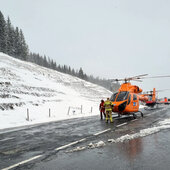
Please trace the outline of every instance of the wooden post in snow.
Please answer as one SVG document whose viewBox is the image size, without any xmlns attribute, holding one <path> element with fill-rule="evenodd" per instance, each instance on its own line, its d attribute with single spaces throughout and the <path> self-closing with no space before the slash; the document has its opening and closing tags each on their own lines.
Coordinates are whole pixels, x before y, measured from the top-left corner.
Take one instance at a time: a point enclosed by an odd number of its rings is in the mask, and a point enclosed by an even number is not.
<svg viewBox="0 0 170 170">
<path fill-rule="evenodd" d="M 27 107 L 27 116 L 26 120 L 29 121 L 29 109 Z"/>
<path fill-rule="evenodd" d="M 69 106 L 67 115 L 69 115 L 70 110 L 70 106 Z"/>
<path fill-rule="evenodd" d="M 49 107 L 49 117 L 51 117 L 51 109 Z"/>
<path fill-rule="evenodd" d="M 91 114 L 93 110 L 93 107 L 91 107 Z"/>
<path fill-rule="evenodd" d="M 81 104 L 81 113 L 82 115 L 83 106 Z"/>
</svg>

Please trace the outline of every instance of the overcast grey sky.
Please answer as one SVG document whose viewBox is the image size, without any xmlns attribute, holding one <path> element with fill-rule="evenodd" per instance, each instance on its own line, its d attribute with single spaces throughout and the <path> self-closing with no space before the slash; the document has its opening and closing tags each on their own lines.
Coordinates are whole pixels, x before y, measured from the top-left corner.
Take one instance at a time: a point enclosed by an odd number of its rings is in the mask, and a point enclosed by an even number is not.
<svg viewBox="0 0 170 170">
<path fill-rule="evenodd" d="M 9 16 L 13 25 L 17 26 L 23 30 L 27 42 L 31 51 L 46 55 L 54 59 L 59 64 L 65 64 L 77 69 L 81 67 L 88 74 L 108 78 L 120 78 L 148 73 L 150 76 L 161 75 L 170 75 L 170 1 L 168 0 L 59 0 L 0 0 L 0 9 L 6 18 Z M 151 90 L 154 86 L 158 89 L 165 89 L 170 88 L 170 78 L 159 80 L 146 80 L 142 83 L 138 83 L 138 85 L 146 90 Z M 170 90 L 169 92 L 160 94 L 161 97 L 166 96 L 170 97 Z"/>
</svg>

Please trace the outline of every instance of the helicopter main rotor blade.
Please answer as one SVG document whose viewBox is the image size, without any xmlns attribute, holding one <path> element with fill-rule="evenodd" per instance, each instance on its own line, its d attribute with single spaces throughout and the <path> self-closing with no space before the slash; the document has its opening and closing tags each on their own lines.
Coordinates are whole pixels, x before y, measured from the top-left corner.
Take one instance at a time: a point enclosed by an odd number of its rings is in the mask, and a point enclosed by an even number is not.
<svg viewBox="0 0 170 170">
<path fill-rule="evenodd" d="M 140 80 L 140 77 L 147 76 L 149 74 L 141 74 L 143 75 L 133 76 L 135 77 L 129 77 L 132 79 L 138 78 L 137 79 L 139 78 Z"/>
<path fill-rule="evenodd" d="M 156 90 L 156 92 L 161 92 L 165 91 L 170 90 L 170 89 L 163 89 L 161 90 Z"/>
<path fill-rule="evenodd" d="M 117 81 L 115 82 L 122 81 L 126 81 L 124 82 L 133 81 L 137 81 L 142 82 L 141 79 L 148 79 L 152 78 L 150 79 L 155 78 L 165 78 L 170 77 L 170 75 L 163 76 L 159 76 L 145 77 L 146 76 L 149 74 L 142 74 L 140 75 L 139 75 L 132 77 L 121 79 L 108 79 L 111 81 Z"/>
<path fill-rule="evenodd" d="M 139 75 L 132 77 L 125 78 L 117 79 L 108 79 L 111 81 L 127 81 L 135 79 L 140 79 L 140 77 L 147 76 L 149 74 L 141 74 L 143 75 Z"/>
<path fill-rule="evenodd" d="M 157 93 L 159 92 L 163 92 L 169 90 L 170 90 L 170 89 L 163 89 L 162 90 L 158 90 L 154 91 Z M 153 90 L 149 91 L 142 92 L 148 94 L 153 94 Z"/>
<path fill-rule="evenodd" d="M 113 82 L 117 82 L 121 80 L 117 79 L 109 79 L 109 81 Z"/>
<path fill-rule="evenodd" d="M 135 79 L 132 81 L 142 82 L 142 80 L 136 79 Z"/>
<path fill-rule="evenodd" d="M 157 76 L 147 77 L 143 77 L 140 79 L 144 79 L 157 78 L 165 78 L 170 77 L 170 75 L 165 75 L 167 76 Z"/>
<path fill-rule="evenodd" d="M 108 79 L 113 82 L 116 81 L 116 82 L 120 81 L 124 81 L 126 79 Z"/>
</svg>

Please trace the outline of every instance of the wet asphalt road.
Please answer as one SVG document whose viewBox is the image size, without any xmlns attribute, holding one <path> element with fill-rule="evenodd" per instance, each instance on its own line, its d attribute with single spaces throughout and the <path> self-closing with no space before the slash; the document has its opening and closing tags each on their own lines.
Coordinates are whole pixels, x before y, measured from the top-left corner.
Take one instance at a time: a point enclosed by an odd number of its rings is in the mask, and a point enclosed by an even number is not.
<svg viewBox="0 0 170 170">
<path fill-rule="evenodd" d="M 139 116 L 137 120 L 133 122 L 133 118 L 126 118 L 119 120 L 115 120 L 114 124 L 107 124 L 103 121 L 99 121 L 99 117 L 93 117 L 61 121 L 23 128 L 19 130 L 14 130 L 4 133 L 0 130 L 0 169 L 2 169 L 28 159 L 37 155 L 43 155 L 40 158 L 14 168 L 12 169 L 29 169 L 42 170 L 48 169 L 53 170 L 59 169 L 63 170 L 80 169 L 158 169 L 169 169 L 170 165 L 170 147 L 169 143 L 170 139 L 170 132 L 166 130 L 160 132 L 143 138 L 138 138 L 122 143 L 107 144 L 104 147 L 92 149 L 87 149 L 82 151 L 70 153 L 66 152 L 78 146 L 87 146 L 90 142 L 107 141 L 107 139 L 116 138 L 126 134 L 133 133 L 145 128 L 150 127 L 159 121 L 170 117 L 170 111 L 169 106 L 165 108 L 161 108 L 157 110 L 148 111 L 144 111 L 144 119 Z M 54 150 L 57 148 L 75 141 L 83 139 L 84 137 L 87 140 L 71 146 L 59 151 Z M 97 136 L 93 135 L 96 133 L 107 129 L 109 128 L 112 130 Z M 129 123 L 116 129 L 117 124 L 118 125 L 125 122 Z"/>
</svg>

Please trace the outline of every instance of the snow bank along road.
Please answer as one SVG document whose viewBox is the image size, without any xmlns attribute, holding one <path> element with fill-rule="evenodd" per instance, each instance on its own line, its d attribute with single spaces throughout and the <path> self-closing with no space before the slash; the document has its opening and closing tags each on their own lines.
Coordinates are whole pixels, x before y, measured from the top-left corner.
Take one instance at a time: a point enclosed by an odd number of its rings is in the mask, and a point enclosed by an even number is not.
<svg viewBox="0 0 170 170">
<path fill-rule="evenodd" d="M 67 120 L 56 122 L 49 123 L 36 126 L 31 126 L 24 129 L 19 130 L 15 130 L 3 133 L 2 131 L 0 134 L 0 169 L 14 169 L 12 168 L 21 169 L 32 169 L 36 168 L 35 164 L 36 165 L 40 166 L 48 161 L 52 160 L 59 156 L 61 153 L 70 154 L 75 152 L 79 150 L 85 150 L 88 148 L 93 148 L 103 146 L 110 142 L 120 142 L 126 139 L 130 140 L 132 136 L 127 136 L 127 134 L 138 132 L 139 130 L 149 128 L 156 123 L 169 117 L 169 109 L 164 107 L 157 110 L 149 111 L 144 111 L 144 118 L 141 118 L 139 115 L 137 121 L 132 118 L 127 118 L 119 120 L 115 120 L 114 124 L 107 124 L 103 121 L 99 121 L 99 117 L 80 118 Z M 140 137 L 140 134 L 136 135 L 133 135 L 133 138 Z M 144 134 L 149 135 L 148 131 Z M 153 133 L 158 131 L 152 132 Z"/>
</svg>

